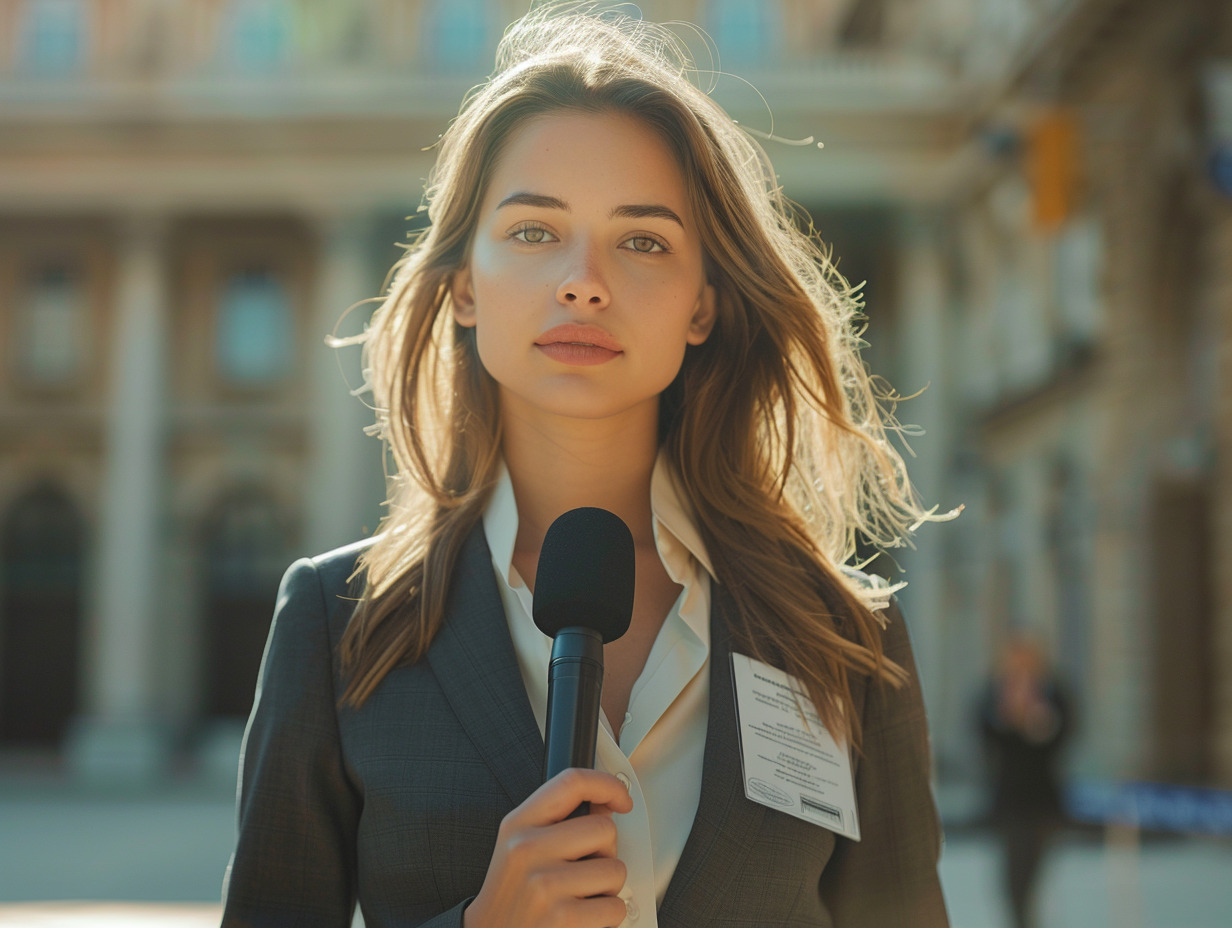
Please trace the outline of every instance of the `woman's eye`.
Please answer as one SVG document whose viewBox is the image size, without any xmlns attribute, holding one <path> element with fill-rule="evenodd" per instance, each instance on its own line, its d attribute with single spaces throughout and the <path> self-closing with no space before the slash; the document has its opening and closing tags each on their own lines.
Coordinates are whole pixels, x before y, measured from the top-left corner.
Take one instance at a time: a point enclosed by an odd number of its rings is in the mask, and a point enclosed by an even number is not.
<svg viewBox="0 0 1232 928">
<path fill-rule="evenodd" d="M 514 230 L 510 233 L 511 237 L 530 244 L 540 244 L 555 240 L 555 237 L 545 228 L 538 226 L 524 226 Z"/>
<path fill-rule="evenodd" d="M 628 240 L 631 250 L 646 254 L 667 251 L 666 247 L 656 239 L 645 236 L 635 236 Z"/>
</svg>

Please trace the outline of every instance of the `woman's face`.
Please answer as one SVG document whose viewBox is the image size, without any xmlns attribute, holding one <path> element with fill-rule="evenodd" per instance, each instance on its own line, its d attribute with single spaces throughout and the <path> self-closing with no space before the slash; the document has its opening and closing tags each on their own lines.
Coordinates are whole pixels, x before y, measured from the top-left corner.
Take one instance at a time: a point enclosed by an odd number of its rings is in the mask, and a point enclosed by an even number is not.
<svg viewBox="0 0 1232 928">
<path fill-rule="evenodd" d="M 509 412 L 592 419 L 635 414 L 656 422 L 658 397 L 679 372 L 686 346 L 703 343 L 714 323 L 714 289 L 705 280 L 702 250 L 681 172 L 668 146 L 646 125 L 626 114 L 563 111 L 534 118 L 515 130 L 502 153 L 483 201 L 468 266 L 454 277 L 452 289 L 455 317 L 462 326 L 475 327 L 480 360 L 499 385 L 503 409 Z"/>
</svg>

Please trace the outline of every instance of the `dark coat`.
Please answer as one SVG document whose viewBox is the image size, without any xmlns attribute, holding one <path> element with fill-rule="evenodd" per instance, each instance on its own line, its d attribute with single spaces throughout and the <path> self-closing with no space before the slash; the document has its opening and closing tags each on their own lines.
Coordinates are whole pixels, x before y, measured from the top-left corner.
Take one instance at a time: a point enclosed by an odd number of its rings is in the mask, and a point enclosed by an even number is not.
<svg viewBox="0 0 1232 928">
<path fill-rule="evenodd" d="M 992 796 L 987 816 L 994 825 L 1020 821 L 1057 823 L 1064 818 L 1063 794 L 1059 772 L 1061 755 L 1072 725 L 1070 701 L 1060 681 L 1050 678 L 1043 682 L 1041 696 L 1057 720 L 1054 728 L 1043 738 L 1032 740 L 1000 718 L 998 681 L 988 681 L 980 697 L 978 707 L 978 723 L 990 776 Z"/>
<path fill-rule="evenodd" d="M 482 526 L 478 526 L 461 551 L 443 624 L 424 661 L 393 670 L 360 709 L 340 708 L 339 641 L 355 603 L 345 595 L 362 543 L 293 564 L 282 581 L 242 755 L 238 841 L 224 884 L 224 926 L 349 926 L 357 898 L 368 928 L 460 926 L 463 906 L 480 890 L 502 818 L 540 785 L 543 742 L 520 676 Z M 862 838 L 858 844 L 744 797 L 724 610 L 732 607 L 721 586 L 712 586 L 709 718 L 699 805 L 693 826 L 658 914 L 659 926 L 837 926 L 841 928 L 933 928 L 948 925 L 936 868 L 942 837 L 929 781 L 930 759 L 925 715 L 905 624 L 894 607 L 886 634 L 886 653 L 913 675 L 903 690 L 855 683 L 852 709 L 864 719 L 864 756 L 854 763 Z"/>
</svg>

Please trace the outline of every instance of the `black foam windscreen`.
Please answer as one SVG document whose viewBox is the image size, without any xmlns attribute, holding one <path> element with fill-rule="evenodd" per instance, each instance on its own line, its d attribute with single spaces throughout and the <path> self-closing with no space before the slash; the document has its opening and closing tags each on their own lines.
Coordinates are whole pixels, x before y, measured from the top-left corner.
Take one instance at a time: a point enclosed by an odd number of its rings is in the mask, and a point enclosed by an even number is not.
<svg viewBox="0 0 1232 928">
<path fill-rule="evenodd" d="M 605 644 L 625 634 L 630 624 L 635 592 L 635 555 L 632 535 L 626 524 L 612 512 L 600 508 L 584 507 L 567 511 L 553 522 L 546 533 L 538 562 L 533 597 L 533 618 L 540 630 L 553 637 L 564 627 L 579 626 L 592 628 L 602 635 Z"/>
</svg>

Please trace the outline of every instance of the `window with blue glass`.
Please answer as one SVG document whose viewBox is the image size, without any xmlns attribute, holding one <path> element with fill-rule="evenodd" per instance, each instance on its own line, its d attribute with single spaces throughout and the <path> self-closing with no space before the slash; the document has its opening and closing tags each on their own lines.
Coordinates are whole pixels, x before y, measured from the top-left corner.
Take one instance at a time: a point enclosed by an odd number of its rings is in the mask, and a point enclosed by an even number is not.
<svg viewBox="0 0 1232 928">
<path fill-rule="evenodd" d="M 289 373 L 292 364 L 294 332 L 289 294 L 280 276 L 270 268 L 248 268 L 233 273 L 225 282 L 221 291 L 217 324 L 216 356 L 219 373 L 227 382 L 242 386 L 260 386 L 275 383 Z"/>
<path fill-rule="evenodd" d="M 436 0 L 432 4 L 423 36 L 426 46 L 423 50 L 426 59 L 434 70 L 446 73 L 482 69 L 491 63 L 488 59 L 492 50 L 489 45 L 492 38 L 490 5 L 484 0 Z"/>
<path fill-rule="evenodd" d="M 81 374 L 91 333 L 84 283 L 80 274 L 73 266 L 62 262 L 33 267 L 21 296 L 15 320 L 17 328 L 13 345 L 17 356 L 14 360 L 25 384 L 34 387 L 57 387 L 71 385 Z"/>
<path fill-rule="evenodd" d="M 247 72 L 272 72 L 280 69 L 288 63 L 291 57 L 294 33 L 294 12 L 288 0 L 232 0 L 224 26 L 225 34 L 224 48 L 230 62 L 240 70 Z"/>
<path fill-rule="evenodd" d="M 707 23 L 719 52 L 721 68 L 728 69 L 768 64 L 779 50 L 782 25 L 778 3 L 765 0 L 713 0 L 708 6 Z"/>
<path fill-rule="evenodd" d="M 86 53 L 89 9 L 86 0 L 27 0 L 22 9 L 18 55 L 21 69 L 27 73 L 49 76 L 71 75 L 83 66 Z"/>
</svg>

